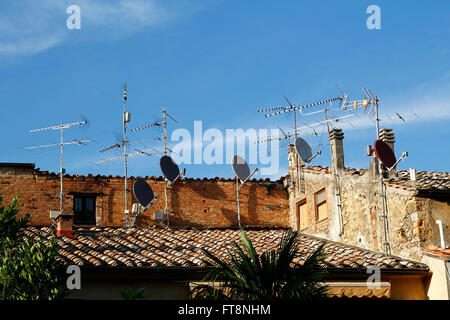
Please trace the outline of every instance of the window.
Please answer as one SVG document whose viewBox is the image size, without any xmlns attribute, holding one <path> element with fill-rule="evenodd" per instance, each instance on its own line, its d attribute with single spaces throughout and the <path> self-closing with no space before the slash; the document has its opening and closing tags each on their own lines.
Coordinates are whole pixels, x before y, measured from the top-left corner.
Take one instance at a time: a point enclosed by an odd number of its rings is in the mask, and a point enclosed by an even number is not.
<svg viewBox="0 0 450 320">
<path fill-rule="evenodd" d="M 88 196 L 78 195 L 74 197 L 74 224 L 83 225 L 96 225 L 96 196 Z"/>
<path fill-rule="evenodd" d="M 326 190 L 325 188 L 314 194 L 315 214 L 316 221 L 321 221 L 328 218 L 328 214 L 327 197 Z"/>
<path fill-rule="evenodd" d="M 298 224 L 298 228 L 301 232 L 302 231 L 308 228 L 309 219 L 308 218 L 308 209 L 306 199 L 301 201 L 300 201 L 297 206 L 298 220 L 299 226 Z"/>
</svg>

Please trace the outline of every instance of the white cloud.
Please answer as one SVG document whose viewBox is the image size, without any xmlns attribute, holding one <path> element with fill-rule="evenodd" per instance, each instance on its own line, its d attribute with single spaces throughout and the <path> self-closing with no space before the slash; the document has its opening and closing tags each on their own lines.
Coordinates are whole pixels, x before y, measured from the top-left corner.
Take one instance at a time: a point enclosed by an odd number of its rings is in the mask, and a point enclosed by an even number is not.
<svg viewBox="0 0 450 320">
<path fill-rule="evenodd" d="M 70 38 L 72 34 L 77 33 L 77 37 L 82 40 L 91 39 L 100 40 L 111 40 L 129 36 L 146 28 L 153 27 L 175 20 L 180 15 L 182 10 L 173 6 L 169 9 L 162 6 L 168 4 L 166 2 L 151 0 L 112 0 L 108 1 L 96 0 L 43 0 L 39 1 L 31 0 L 25 0 L 3 6 L 0 16 L 0 56 L 32 55 L 62 44 Z M 69 16 L 66 12 L 67 6 L 77 4 L 81 10 L 81 30 L 67 30 L 66 21 Z"/>
<path fill-rule="evenodd" d="M 423 120 L 442 120 L 450 118 L 450 73 L 448 73 L 443 76 L 433 80 L 424 82 L 406 92 L 399 94 L 393 98 L 388 100 L 384 109 L 387 111 L 407 113 L 412 110 L 421 118 L 419 119 L 412 119 L 412 121 Z"/>
</svg>

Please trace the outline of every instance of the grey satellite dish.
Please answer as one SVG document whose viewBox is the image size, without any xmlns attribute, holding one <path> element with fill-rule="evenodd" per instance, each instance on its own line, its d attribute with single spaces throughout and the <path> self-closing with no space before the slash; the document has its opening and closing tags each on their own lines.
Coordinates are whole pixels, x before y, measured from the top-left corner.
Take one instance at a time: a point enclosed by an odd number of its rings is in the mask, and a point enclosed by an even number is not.
<svg viewBox="0 0 450 320">
<path fill-rule="evenodd" d="M 163 156 L 160 160 L 160 166 L 161 170 L 168 181 L 169 180 L 172 184 L 180 175 L 180 171 L 178 166 L 171 157 L 167 156 Z"/>
<path fill-rule="evenodd" d="M 302 160 L 303 161 L 307 163 L 309 163 L 312 159 L 312 150 L 309 144 L 303 139 L 299 137 L 295 141 L 295 148 L 297 153 Z"/>
<path fill-rule="evenodd" d="M 250 175 L 250 170 L 248 165 L 245 160 L 241 157 L 237 155 L 236 154 L 233 158 L 232 162 L 232 166 L 235 173 L 239 178 L 241 181 L 245 181 Z"/>
<path fill-rule="evenodd" d="M 146 181 L 142 179 L 139 179 L 134 182 L 133 187 L 133 193 L 135 197 L 138 201 L 141 206 L 145 208 L 149 206 L 154 202 L 155 198 L 152 188 L 148 185 Z"/>
<path fill-rule="evenodd" d="M 238 218 L 238 222 L 239 228 L 241 227 L 240 216 L 240 205 L 239 192 L 241 185 L 245 184 L 258 170 L 257 168 L 254 169 L 252 173 L 250 173 L 250 170 L 248 165 L 245 160 L 241 157 L 237 155 L 235 155 L 232 160 L 232 167 L 237 177 L 236 176 L 236 180 L 237 188 L 236 186 L 237 200 Z"/>
</svg>

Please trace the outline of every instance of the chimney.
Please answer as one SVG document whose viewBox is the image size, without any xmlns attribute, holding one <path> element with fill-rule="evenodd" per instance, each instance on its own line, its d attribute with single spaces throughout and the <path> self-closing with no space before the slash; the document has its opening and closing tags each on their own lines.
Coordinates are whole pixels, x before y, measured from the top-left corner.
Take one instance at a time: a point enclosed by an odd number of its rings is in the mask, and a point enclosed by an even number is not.
<svg viewBox="0 0 450 320">
<path fill-rule="evenodd" d="M 73 238 L 73 214 L 69 214 L 63 212 L 56 218 L 57 224 L 56 232 L 56 236 L 65 235 L 71 238 Z"/>
<path fill-rule="evenodd" d="M 379 161 L 374 152 L 372 152 L 369 156 L 371 155 L 370 164 L 370 168 L 369 170 L 372 180 L 376 180 L 379 179 Z"/>
<path fill-rule="evenodd" d="M 410 179 L 412 181 L 416 181 L 417 179 L 417 174 L 416 169 L 412 168 L 409 169 Z"/>
<path fill-rule="evenodd" d="M 333 129 L 330 133 L 330 142 L 332 150 L 332 165 L 335 170 L 336 174 L 344 171 L 345 169 L 344 165 L 344 161 L 343 142 L 344 134 L 341 129 Z"/>
<path fill-rule="evenodd" d="M 384 128 L 380 130 L 379 135 L 379 139 L 383 141 L 390 146 L 390 147 L 395 154 L 394 146 L 395 140 L 393 129 L 390 129 Z M 395 178 L 396 176 L 395 170 L 390 170 L 387 175 L 388 178 Z"/>
<path fill-rule="evenodd" d="M 390 129 L 384 128 L 380 130 L 379 135 L 379 139 L 383 141 L 388 144 L 391 148 L 393 152 L 395 152 L 394 148 L 395 138 L 394 134 L 393 129 Z"/>
</svg>

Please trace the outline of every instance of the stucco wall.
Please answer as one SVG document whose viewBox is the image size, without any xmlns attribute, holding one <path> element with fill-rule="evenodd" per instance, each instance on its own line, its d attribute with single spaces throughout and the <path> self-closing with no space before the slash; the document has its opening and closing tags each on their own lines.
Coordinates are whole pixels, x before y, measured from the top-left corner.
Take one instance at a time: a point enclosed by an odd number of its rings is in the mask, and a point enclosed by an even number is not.
<svg viewBox="0 0 450 320">
<path fill-rule="evenodd" d="M 438 257 L 432 256 L 425 253 L 423 257 L 423 262 L 427 264 L 430 268 L 430 270 L 433 274 L 428 292 L 428 296 L 430 300 L 450 300 L 450 290 L 449 275 L 446 269 L 446 263 L 445 259 Z"/>
</svg>

